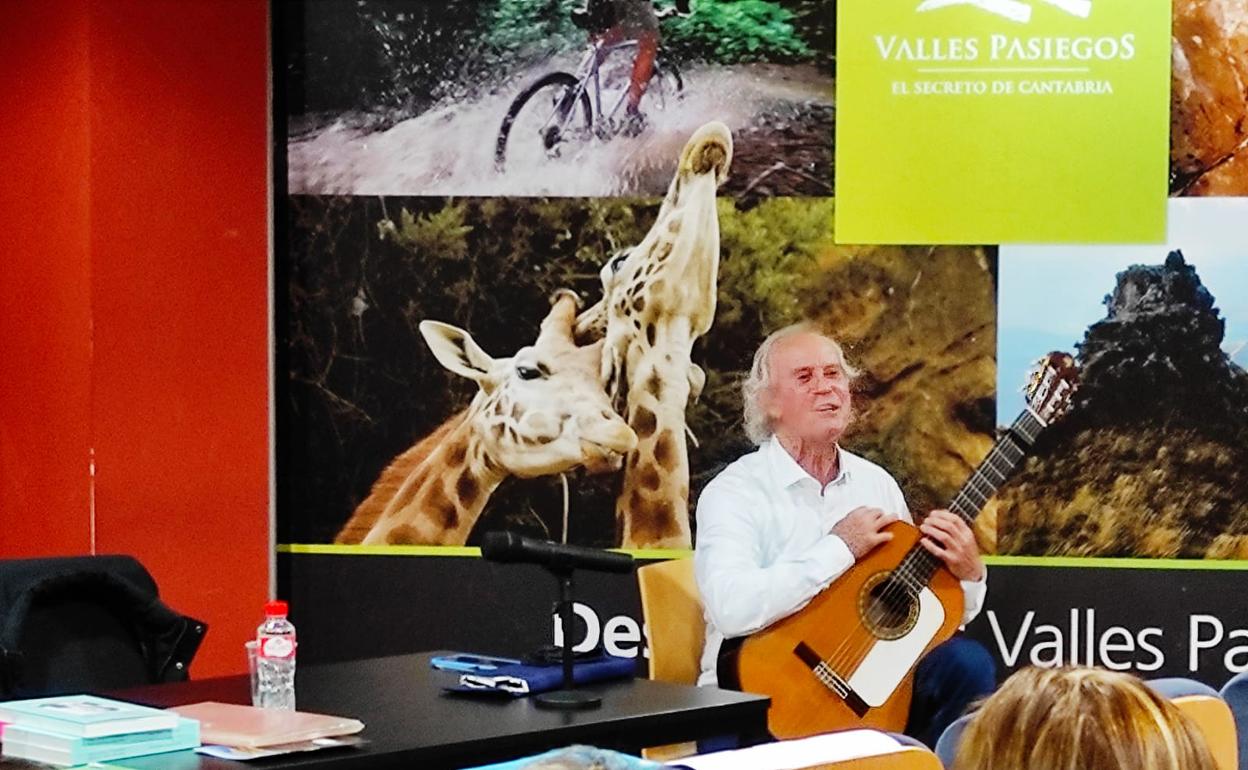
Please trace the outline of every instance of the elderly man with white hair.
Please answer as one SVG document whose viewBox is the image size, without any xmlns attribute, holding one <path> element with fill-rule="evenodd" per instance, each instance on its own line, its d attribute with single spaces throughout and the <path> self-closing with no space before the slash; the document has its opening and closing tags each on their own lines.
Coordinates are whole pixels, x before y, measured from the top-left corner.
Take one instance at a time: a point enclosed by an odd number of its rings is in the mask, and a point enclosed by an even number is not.
<svg viewBox="0 0 1248 770">
<path fill-rule="evenodd" d="M 867 553 L 892 537 L 883 528 L 896 518 L 913 521 L 900 487 L 885 469 L 840 447 L 839 441 L 853 419 L 850 384 L 856 373 L 846 361 L 839 344 L 806 323 L 773 332 L 760 346 L 744 388 L 745 431 L 759 448 L 729 465 L 705 487 L 698 500 L 695 570 L 708 621 L 699 684 L 718 684 L 717 668 L 723 640 L 750 635 L 801 609 Z M 918 665 L 907 733 L 930 746 L 971 701 L 993 690 L 996 666 L 983 646 L 958 634 L 929 653 Z M 986 570 L 971 530 L 961 518 L 945 509 L 930 512 L 920 527 L 923 546 L 939 558 L 962 583 L 966 599 L 964 624 L 977 615 L 986 595 Z"/>
</svg>

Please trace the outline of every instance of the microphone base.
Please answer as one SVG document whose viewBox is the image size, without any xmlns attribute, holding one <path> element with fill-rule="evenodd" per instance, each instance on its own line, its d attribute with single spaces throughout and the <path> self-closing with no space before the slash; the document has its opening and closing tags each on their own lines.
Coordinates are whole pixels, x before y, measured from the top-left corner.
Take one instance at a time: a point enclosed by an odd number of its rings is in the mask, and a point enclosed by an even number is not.
<svg viewBox="0 0 1248 770">
<path fill-rule="evenodd" d="M 598 708 L 602 705 L 602 699 L 600 695 L 582 690 L 571 690 L 565 689 L 540 693 L 533 696 L 536 706 L 540 708 L 555 710 L 584 710 Z"/>
</svg>

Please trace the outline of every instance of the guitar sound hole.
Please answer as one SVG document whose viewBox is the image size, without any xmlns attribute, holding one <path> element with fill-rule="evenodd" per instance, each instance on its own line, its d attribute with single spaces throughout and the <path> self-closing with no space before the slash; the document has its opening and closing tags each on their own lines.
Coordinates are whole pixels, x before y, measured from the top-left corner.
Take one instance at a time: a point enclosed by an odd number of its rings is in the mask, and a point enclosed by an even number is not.
<svg viewBox="0 0 1248 770">
<path fill-rule="evenodd" d="M 860 597 L 859 611 L 865 625 L 876 638 L 887 640 L 900 638 L 912 629 L 917 619 L 918 611 L 917 597 L 902 583 L 893 579 L 890 573 L 879 573 L 867 582 Z"/>
</svg>

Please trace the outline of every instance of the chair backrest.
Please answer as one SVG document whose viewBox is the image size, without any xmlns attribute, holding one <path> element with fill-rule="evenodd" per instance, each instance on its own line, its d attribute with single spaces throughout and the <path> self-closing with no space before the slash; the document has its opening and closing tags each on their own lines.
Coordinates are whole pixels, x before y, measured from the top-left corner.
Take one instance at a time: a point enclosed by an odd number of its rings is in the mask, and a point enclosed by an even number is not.
<svg viewBox="0 0 1248 770">
<path fill-rule="evenodd" d="M 1194 680 L 1183 678 L 1162 678 L 1145 682 L 1148 686 L 1167 698 L 1197 725 L 1210 749 L 1218 770 L 1248 770 L 1239 766 L 1240 756 L 1235 722 L 1230 706 L 1210 687 Z M 963 732 L 973 715 L 967 714 L 955 721 L 943 732 L 936 745 L 936 754 L 945 767 L 952 767 Z"/>
<path fill-rule="evenodd" d="M 643 566 L 637 570 L 644 621 L 648 630 L 649 656 L 649 676 L 654 680 L 688 684 L 695 683 L 700 672 L 700 660 L 705 638 L 705 624 L 702 605 L 695 583 L 692 558 L 682 558 Z"/>
<path fill-rule="evenodd" d="M 1239 770 L 1239 749 L 1234 717 L 1231 707 L 1215 689 L 1203 683 L 1184 677 L 1169 677 L 1147 680 L 1146 684 L 1152 689 L 1167 698 L 1197 725 L 1203 735 L 1216 763 L 1217 770 Z"/>
<path fill-rule="evenodd" d="M 1239 770 L 1238 745 L 1236 727 L 1233 715 L 1227 703 L 1218 696 L 1204 695 L 1186 695 L 1172 698 L 1172 702 L 1194 722 L 1203 734 L 1209 747 L 1218 770 Z"/>
<path fill-rule="evenodd" d="M 189 665 L 207 628 L 205 624 L 172 611 L 159 598 L 155 582 L 141 564 L 129 556 L 90 556 L 0 561 L 0 697 L 30 697 L 112 689 L 187 679 Z"/>
<path fill-rule="evenodd" d="M 16 648 L 22 652 L 21 687 L 30 694 L 53 695 L 124 688 L 150 682 L 147 663 L 141 641 L 108 597 L 97 594 L 85 596 L 52 596 L 31 605 Z"/>
<path fill-rule="evenodd" d="M 974 714 L 965 714 L 946 727 L 938 739 L 935 748 L 935 753 L 942 765 L 947 769 L 953 766 L 962 735 Z"/>
<path fill-rule="evenodd" d="M 1234 675 L 1222 688 L 1220 693 L 1232 712 L 1237 727 L 1238 759 L 1240 770 L 1248 770 L 1248 671 Z"/>
</svg>

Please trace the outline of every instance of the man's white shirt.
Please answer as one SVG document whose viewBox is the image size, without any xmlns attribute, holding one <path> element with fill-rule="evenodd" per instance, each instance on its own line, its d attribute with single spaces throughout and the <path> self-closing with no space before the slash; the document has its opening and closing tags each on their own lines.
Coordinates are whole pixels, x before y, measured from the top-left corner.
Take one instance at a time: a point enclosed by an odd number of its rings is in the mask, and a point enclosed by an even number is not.
<svg viewBox="0 0 1248 770">
<path fill-rule="evenodd" d="M 698 500 L 695 573 L 704 608 L 707 630 L 698 685 L 716 685 L 716 664 L 723 639 L 751 634 L 797 611 L 854 564 L 854 557 L 845 542 L 829 530 L 858 506 L 875 507 L 913 523 L 899 485 L 885 469 L 842 448 L 839 452 L 839 475 L 823 487 L 794 460 L 774 436 L 760 448 L 729 465 L 704 488 Z M 972 620 L 981 609 L 986 593 L 986 579 L 976 582 L 962 581 L 965 601 L 964 624 Z"/>
</svg>

